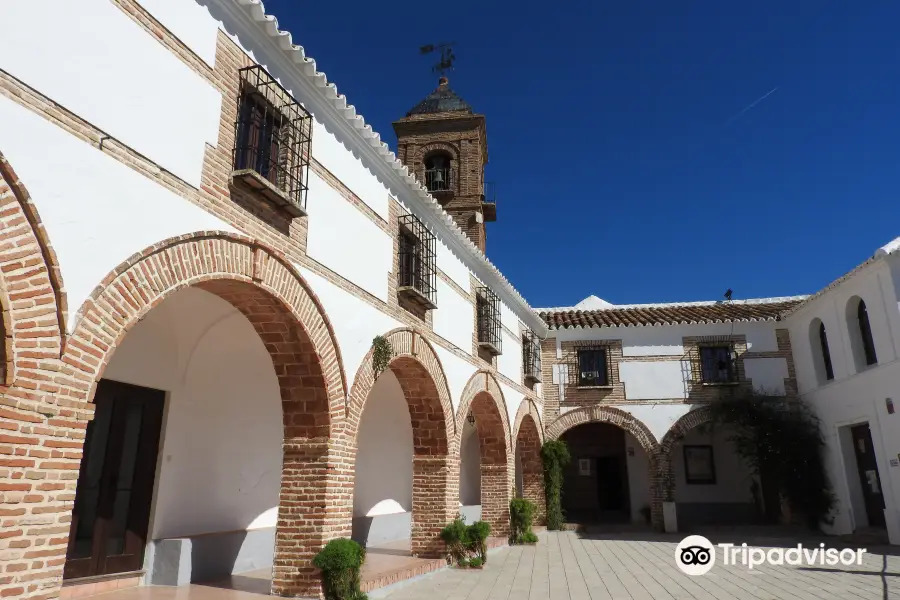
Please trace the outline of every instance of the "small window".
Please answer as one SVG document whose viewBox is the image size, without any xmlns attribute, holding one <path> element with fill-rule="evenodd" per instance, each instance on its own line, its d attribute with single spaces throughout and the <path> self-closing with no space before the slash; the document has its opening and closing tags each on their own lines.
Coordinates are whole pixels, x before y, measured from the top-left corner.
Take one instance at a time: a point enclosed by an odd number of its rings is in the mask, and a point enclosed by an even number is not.
<svg viewBox="0 0 900 600">
<path fill-rule="evenodd" d="M 826 331 L 824 323 L 820 323 L 819 328 L 819 340 L 823 362 L 825 379 L 830 381 L 834 379 L 834 375 L 827 338 Z"/>
<path fill-rule="evenodd" d="M 452 171 L 451 167 L 450 156 L 444 153 L 440 153 L 429 156 L 425 160 L 425 176 L 426 188 L 430 191 L 447 191 L 451 189 L 452 181 Z"/>
<path fill-rule="evenodd" d="M 235 143 L 233 155 L 233 178 L 242 182 L 283 208 L 293 216 L 305 216 L 308 168 L 310 152 L 311 117 L 305 109 L 259 65 L 240 70 L 240 94 L 237 100 L 238 112 L 235 124 Z"/>
<path fill-rule="evenodd" d="M 606 348 L 586 348 L 577 350 L 577 385 L 581 387 L 609 386 L 608 367 L 608 357 Z"/>
<path fill-rule="evenodd" d="M 427 310 L 436 308 L 436 266 L 435 237 L 415 215 L 405 215 L 398 218 L 398 252 L 399 256 L 398 283 L 398 292 L 400 296 Z"/>
<path fill-rule="evenodd" d="M 865 302 L 860 298 L 857 310 L 858 325 L 862 343 L 865 359 L 865 364 L 869 366 L 877 363 L 877 357 L 875 349 L 874 341 Z"/>
<path fill-rule="evenodd" d="M 501 328 L 499 298 L 491 289 L 485 286 L 477 288 L 476 293 L 477 328 L 479 346 L 490 354 L 497 355 L 502 354 Z"/>
<path fill-rule="evenodd" d="M 716 484 L 716 475 L 713 451 L 712 445 L 683 445 L 683 452 L 685 480 L 686 484 L 697 485 L 712 485 Z"/>
<path fill-rule="evenodd" d="M 528 330 L 523 335 L 522 343 L 523 355 L 523 371 L 526 382 L 541 382 L 541 368 L 540 339 L 532 331 Z"/>
<path fill-rule="evenodd" d="M 728 345 L 717 345 L 713 346 L 704 346 L 700 347 L 700 360 L 702 383 L 712 384 L 723 383 L 731 383 L 736 381 L 737 375 L 735 364 L 734 350 L 732 346 Z"/>
</svg>

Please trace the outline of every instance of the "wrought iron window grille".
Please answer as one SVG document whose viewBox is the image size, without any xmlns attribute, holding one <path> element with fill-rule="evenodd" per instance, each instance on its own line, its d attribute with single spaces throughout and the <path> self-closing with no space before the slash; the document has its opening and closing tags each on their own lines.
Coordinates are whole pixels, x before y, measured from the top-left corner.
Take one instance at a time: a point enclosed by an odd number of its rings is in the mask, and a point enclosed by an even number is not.
<svg viewBox="0 0 900 600">
<path fill-rule="evenodd" d="M 699 381 L 704 384 L 725 384 L 738 382 L 737 355 L 733 343 L 726 344 L 718 343 L 700 344 L 698 351 Z"/>
<path fill-rule="evenodd" d="M 312 127 L 310 114 L 276 81 L 259 65 L 239 69 L 240 81 L 237 118 L 235 122 L 235 140 L 232 178 L 241 181 L 295 217 L 305 215 Z"/>
<path fill-rule="evenodd" d="M 436 238 L 416 216 L 410 214 L 398 217 L 398 248 L 399 258 L 398 281 L 398 294 L 427 310 L 436 308 Z"/>
<path fill-rule="evenodd" d="M 477 326 L 478 342 L 480 347 L 495 355 L 502 354 L 502 341 L 499 297 L 489 288 L 485 286 L 477 287 L 476 294 Z"/>
<path fill-rule="evenodd" d="M 524 377 L 526 381 L 537 382 L 541 382 L 541 365 L 540 338 L 533 332 L 528 330 L 523 333 L 522 345 L 523 355 L 523 367 Z"/>
<path fill-rule="evenodd" d="M 608 387 L 612 385 L 612 366 L 610 358 L 610 345 L 592 344 L 578 346 L 572 354 L 570 363 L 567 365 L 570 385 L 583 388 L 596 387 Z"/>
</svg>

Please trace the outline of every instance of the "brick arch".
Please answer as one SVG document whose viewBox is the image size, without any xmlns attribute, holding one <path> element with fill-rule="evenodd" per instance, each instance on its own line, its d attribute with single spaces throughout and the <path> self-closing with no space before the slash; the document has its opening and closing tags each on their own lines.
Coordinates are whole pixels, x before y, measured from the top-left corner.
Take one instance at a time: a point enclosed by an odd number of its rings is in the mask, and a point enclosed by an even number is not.
<svg viewBox="0 0 900 600">
<path fill-rule="evenodd" d="M 530 398 L 526 398 L 520 404 L 514 424 L 513 432 L 515 445 L 516 468 L 521 472 L 522 488 L 522 496 L 534 503 L 537 508 L 535 516 L 535 524 L 543 525 L 546 518 L 546 507 L 543 478 L 543 468 L 540 451 L 543 440 L 543 434 L 540 413 Z"/>
<path fill-rule="evenodd" d="M 634 436 L 650 457 L 657 452 L 658 442 L 653 434 L 646 425 L 632 414 L 620 409 L 610 406 L 590 406 L 576 409 L 563 414 L 548 425 L 546 435 L 546 439 L 558 439 L 568 430 L 582 424 L 591 423 L 609 423 L 615 425 Z"/>
<path fill-rule="evenodd" d="M 465 387 L 457 413 L 457 439 L 454 450 L 459 454 L 464 420 L 471 414 L 474 418 L 480 448 L 481 502 L 482 520 L 490 523 L 493 535 L 506 536 L 509 532 L 509 504 L 514 482 L 515 465 L 512 440 L 505 401 L 498 383 L 492 374 L 486 371 L 479 371 L 474 374 Z"/>
<path fill-rule="evenodd" d="M 457 435 L 448 385 L 440 360 L 430 343 L 412 328 L 398 328 L 383 336 L 390 342 L 393 355 L 388 367 L 398 380 L 408 405 L 413 433 L 413 476 L 411 550 L 415 556 L 440 557 L 443 552 L 443 544 L 439 537 L 440 530 L 451 520 L 456 508 L 456 498 L 458 494 L 458 480 L 451 477 L 456 459 L 451 450 Z M 370 348 L 357 371 L 347 405 L 347 416 L 342 429 L 342 442 L 349 456 L 349 462 L 342 467 L 352 486 L 355 477 L 354 468 L 358 442 L 358 433 L 365 404 L 377 378 L 373 368 L 373 352 Z M 341 512 L 346 520 L 352 517 L 352 494 L 348 503 L 344 503 Z"/>
<path fill-rule="evenodd" d="M 664 436 L 660 444 L 660 454 L 669 454 L 677 442 L 693 429 L 711 421 L 711 414 L 708 407 L 703 407 L 692 410 L 683 415 L 671 426 Z"/>
<path fill-rule="evenodd" d="M 70 380 L 66 394 L 74 400 L 65 405 L 78 408 L 73 422 L 58 424 L 82 431 L 94 407 L 90 405 L 99 380 L 116 349 L 134 324 L 173 293 L 191 286 L 213 293 L 232 304 L 253 326 L 270 355 L 280 387 L 284 426 L 283 459 L 272 585 L 272 592 L 281 595 L 319 594 L 320 582 L 310 560 L 336 528 L 322 498 L 332 493 L 329 469 L 331 422 L 343 416 L 345 386 L 338 348 L 324 312 L 310 289 L 291 265 L 272 251 L 249 239 L 222 232 L 203 232 L 161 242 L 136 255 L 107 276 L 81 308 L 78 321 L 62 352 L 64 375 Z M 65 548 L 60 548 L 60 557 L 65 557 Z"/>
<path fill-rule="evenodd" d="M 460 152 L 456 144 L 445 142 L 432 142 L 416 148 L 414 158 L 416 163 L 423 162 L 426 156 L 433 153 L 440 152 L 447 152 L 452 160 L 454 165 L 458 164 Z"/>
<path fill-rule="evenodd" d="M 0 314 L 0 387 L 12 385 L 20 377 L 32 383 L 23 386 L 32 389 L 43 379 L 35 371 L 35 361 L 59 358 L 61 341 L 65 333 L 66 297 L 57 258 L 30 194 L 4 155 L 0 151 Z"/>
</svg>

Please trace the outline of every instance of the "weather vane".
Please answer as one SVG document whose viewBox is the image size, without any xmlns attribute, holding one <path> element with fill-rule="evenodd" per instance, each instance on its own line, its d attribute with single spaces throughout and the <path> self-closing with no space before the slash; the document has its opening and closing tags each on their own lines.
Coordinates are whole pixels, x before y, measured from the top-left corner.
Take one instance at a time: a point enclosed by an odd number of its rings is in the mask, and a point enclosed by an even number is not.
<svg viewBox="0 0 900 600">
<path fill-rule="evenodd" d="M 433 66 L 432 71 L 444 77 L 446 71 L 453 70 L 453 63 L 456 58 L 452 51 L 455 42 L 449 43 L 431 44 L 420 47 L 420 54 L 424 55 L 436 52 L 440 52 L 440 59 L 438 63 Z"/>
</svg>

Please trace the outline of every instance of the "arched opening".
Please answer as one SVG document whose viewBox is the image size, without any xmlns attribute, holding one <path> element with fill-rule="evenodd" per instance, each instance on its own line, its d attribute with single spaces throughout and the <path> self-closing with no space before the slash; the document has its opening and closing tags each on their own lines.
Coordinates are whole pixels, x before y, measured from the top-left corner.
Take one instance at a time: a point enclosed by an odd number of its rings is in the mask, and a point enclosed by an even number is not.
<svg viewBox="0 0 900 600">
<path fill-rule="evenodd" d="M 672 425 L 660 445 L 658 462 L 663 486 L 662 493 L 668 500 L 675 503 L 679 530 L 688 530 L 693 527 L 756 524 L 764 521 L 767 502 L 774 515 L 779 510 L 777 495 L 770 497 L 751 467 L 741 458 L 730 439 L 731 433 L 728 427 L 710 424 L 708 412 L 701 408 L 687 413 Z"/>
<path fill-rule="evenodd" d="M 317 481 L 293 473 L 324 453 L 328 443 L 304 444 L 307 439 L 327 440 L 329 425 L 328 405 L 318 364 L 299 325 L 279 301 L 249 283 L 219 280 L 206 282 L 172 293 L 131 328 L 113 354 L 94 395 L 95 419 L 89 424 L 77 490 L 65 572 L 67 579 L 146 569 L 148 583 L 172 585 L 220 579 L 236 573 L 253 573 L 262 579 L 271 576 L 276 554 L 282 559 L 307 560 L 321 540 L 287 542 L 275 529 L 290 530 L 295 522 L 316 522 L 312 503 L 299 502 L 301 494 L 324 493 L 324 478 Z M 295 578 L 304 568 L 292 569 L 291 581 L 274 582 L 274 588 L 307 589 Z"/>
<path fill-rule="evenodd" d="M 848 301 L 846 309 L 846 318 L 851 348 L 857 372 L 861 371 L 870 366 L 877 364 L 877 356 L 866 303 L 859 296 L 854 296 Z"/>
<path fill-rule="evenodd" d="M 460 503 L 471 502 L 474 498 L 475 486 L 472 481 L 477 468 L 480 478 L 477 488 L 480 496 L 480 511 L 474 511 L 472 505 L 464 505 L 463 513 L 469 523 L 478 518 L 491 524 L 492 536 L 506 536 L 509 530 L 509 502 L 512 485 L 504 422 L 496 402 L 490 393 L 483 391 L 476 394 L 470 404 L 462 434 L 460 449 Z M 465 487 L 467 497 L 463 497 L 463 479 L 468 480 Z M 474 428 L 474 433 L 466 436 L 466 427 Z"/>
<path fill-rule="evenodd" d="M 456 493 L 456 488 L 450 488 L 449 467 L 448 414 L 432 373 L 436 360 L 424 341 L 407 329 L 388 336 L 394 350 L 398 354 L 391 362 L 388 369 L 376 378 L 371 370 L 371 357 L 367 357 L 355 384 L 350 410 L 351 431 L 356 443 L 353 496 L 353 537 L 366 546 L 388 546 L 393 553 L 409 551 L 415 557 L 439 557 L 443 546 L 439 534 L 456 508 L 449 498 Z M 411 356 L 417 341 L 420 345 L 416 359 Z"/>
<path fill-rule="evenodd" d="M 449 153 L 443 151 L 439 151 L 427 155 L 424 160 L 426 188 L 430 191 L 446 191 L 452 189 L 452 178 L 453 172 L 451 166 L 451 157 Z"/>
<path fill-rule="evenodd" d="M 531 501 L 537 508 L 534 520 L 535 524 L 543 524 L 545 519 L 545 502 L 543 480 L 543 471 L 540 453 L 541 442 L 538 427 L 534 419 L 529 413 L 522 418 L 516 437 L 516 488 L 517 496 Z"/>
<path fill-rule="evenodd" d="M 393 371 L 389 369 L 378 377 L 365 403 L 357 436 L 357 457 L 355 465 L 352 538 L 366 546 L 379 546 L 410 539 L 411 530 L 413 483 L 413 434 L 409 408 L 400 383 Z"/>
<path fill-rule="evenodd" d="M 462 426 L 460 446 L 460 475 L 459 496 L 460 514 L 465 518 L 466 522 L 471 523 L 481 519 L 481 452 L 477 429 L 475 425 L 475 417 L 470 412 Z"/>
<path fill-rule="evenodd" d="M 649 522 L 652 498 L 650 492 L 650 458 L 639 440 L 630 433 L 614 424 L 605 422 L 589 422 L 577 425 L 567 430 L 559 437 L 567 443 L 572 460 L 565 470 L 564 476 L 562 504 L 567 520 L 580 523 Z"/>
<path fill-rule="evenodd" d="M 820 384 L 834 379 L 834 375 L 830 352 L 825 325 L 820 319 L 816 318 L 810 323 L 809 334 L 809 338 L 810 346 L 813 358 L 814 370 L 816 374 L 817 380 Z"/>
</svg>

